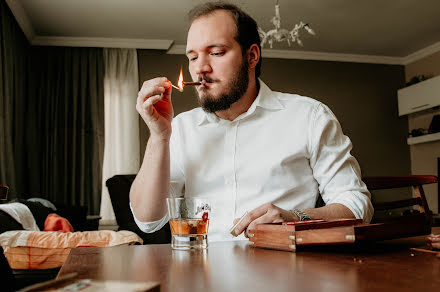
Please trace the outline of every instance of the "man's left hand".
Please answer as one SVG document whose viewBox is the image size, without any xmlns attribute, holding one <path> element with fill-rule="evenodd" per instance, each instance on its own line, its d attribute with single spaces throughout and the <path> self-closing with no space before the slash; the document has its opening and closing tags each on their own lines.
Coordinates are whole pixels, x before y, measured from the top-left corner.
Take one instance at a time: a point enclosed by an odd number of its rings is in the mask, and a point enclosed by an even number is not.
<svg viewBox="0 0 440 292">
<path fill-rule="evenodd" d="M 245 236 L 248 237 L 247 231 L 251 230 L 256 228 L 257 224 L 270 223 L 277 223 L 284 222 L 299 221 L 299 218 L 293 212 L 286 210 L 280 208 L 271 203 L 266 203 L 249 212 L 243 219 L 241 223 L 235 228 L 234 232 L 237 237 L 240 234 L 245 230 Z M 234 220 L 234 225 L 240 219 L 238 218 Z"/>
</svg>

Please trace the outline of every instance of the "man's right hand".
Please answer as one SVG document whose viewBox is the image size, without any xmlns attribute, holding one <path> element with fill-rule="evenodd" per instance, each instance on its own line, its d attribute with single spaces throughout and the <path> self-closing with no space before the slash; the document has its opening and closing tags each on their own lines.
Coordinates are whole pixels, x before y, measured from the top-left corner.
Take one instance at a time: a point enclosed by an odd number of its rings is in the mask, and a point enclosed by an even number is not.
<svg viewBox="0 0 440 292">
<path fill-rule="evenodd" d="M 171 101 L 171 94 L 172 90 L 171 83 L 167 78 L 163 77 L 152 79 L 144 82 L 138 94 L 136 108 L 139 113 L 148 127 L 149 128 L 151 137 L 162 139 L 169 139 L 171 132 L 171 123 L 173 116 L 173 109 Z"/>
</svg>

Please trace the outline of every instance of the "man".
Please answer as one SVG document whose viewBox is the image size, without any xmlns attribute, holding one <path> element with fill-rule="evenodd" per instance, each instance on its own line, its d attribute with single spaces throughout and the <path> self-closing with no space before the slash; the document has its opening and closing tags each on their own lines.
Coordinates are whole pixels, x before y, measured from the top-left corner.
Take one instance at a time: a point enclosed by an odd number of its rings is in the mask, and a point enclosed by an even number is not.
<svg viewBox="0 0 440 292">
<path fill-rule="evenodd" d="M 260 43 L 255 20 L 231 4 L 207 3 L 197 7 L 190 12 L 191 25 L 187 37 L 187 55 L 192 79 L 203 82 L 197 89 L 201 107 L 178 115 L 173 121 L 173 110 L 171 100 L 171 83 L 165 78 L 157 78 L 144 82 L 137 99 L 137 109 L 150 130 L 150 134 L 143 163 L 130 191 L 130 201 L 136 224 L 145 232 L 153 232 L 160 229 L 167 222 L 165 198 L 169 196 L 197 196 L 209 198 L 212 208 L 209 231 L 209 241 L 234 239 L 228 229 L 247 211 L 248 213 L 233 232 L 240 238 L 260 223 L 294 221 L 309 219 L 361 218 L 367 223 L 371 218 L 373 211 L 368 190 L 362 181 L 358 164 L 350 154 L 351 142 L 343 133 L 333 113 L 323 104 L 313 99 L 296 95 L 273 92 L 259 78 L 261 62 Z M 327 206 L 319 208 L 313 208 L 320 193 Z"/>
</svg>

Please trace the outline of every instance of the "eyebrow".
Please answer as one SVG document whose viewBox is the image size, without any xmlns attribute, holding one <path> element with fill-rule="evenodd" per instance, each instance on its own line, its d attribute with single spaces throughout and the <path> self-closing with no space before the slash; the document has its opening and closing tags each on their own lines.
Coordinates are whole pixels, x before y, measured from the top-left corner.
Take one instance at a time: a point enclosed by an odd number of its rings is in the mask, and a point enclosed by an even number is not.
<svg viewBox="0 0 440 292">
<path fill-rule="evenodd" d="M 222 43 L 215 43 L 213 44 L 212 44 L 207 47 L 208 49 L 217 48 L 223 48 L 230 47 Z M 188 55 L 195 52 L 194 50 L 188 50 L 186 53 L 186 55 Z"/>
</svg>

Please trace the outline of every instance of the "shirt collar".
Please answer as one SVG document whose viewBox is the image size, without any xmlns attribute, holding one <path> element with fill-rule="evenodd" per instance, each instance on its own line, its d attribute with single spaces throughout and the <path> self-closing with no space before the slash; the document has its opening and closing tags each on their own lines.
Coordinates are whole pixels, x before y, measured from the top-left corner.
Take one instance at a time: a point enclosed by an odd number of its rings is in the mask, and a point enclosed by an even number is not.
<svg viewBox="0 0 440 292">
<path fill-rule="evenodd" d="M 260 107 L 264 109 L 273 110 L 280 110 L 284 108 L 284 107 L 276 95 L 276 93 L 271 90 L 261 79 L 258 79 L 260 86 L 259 92 L 255 100 L 247 111 L 236 118 L 234 121 L 242 119 L 250 115 L 254 112 L 257 107 Z M 202 110 L 199 120 L 198 125 L 200 126 L 206 124 L 213 123 L 217 123 L 222 120 L 213 113 L 207 113 Z"/>
</svg>

